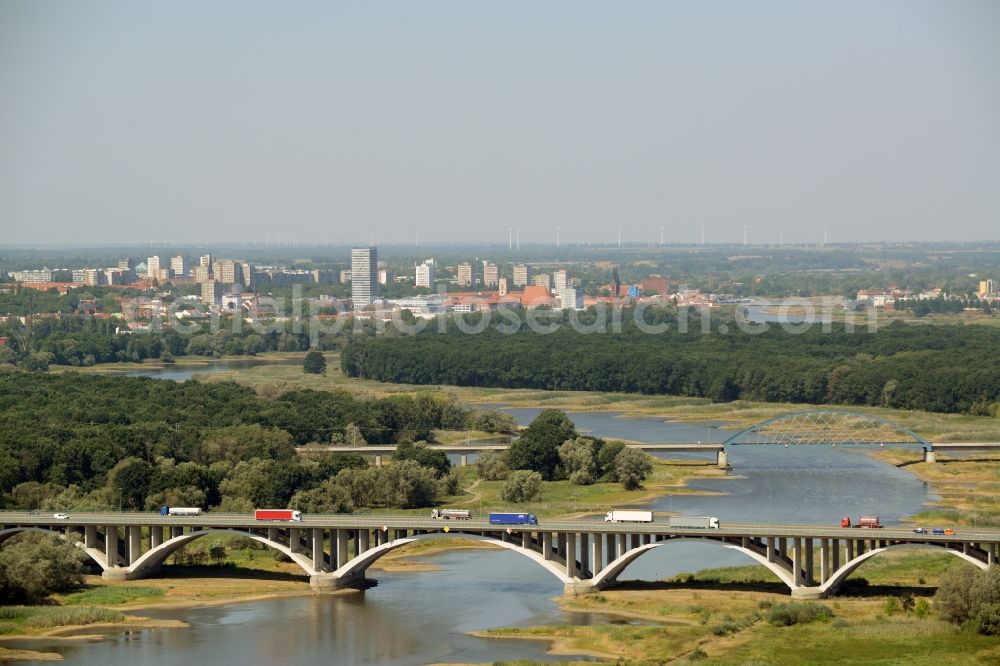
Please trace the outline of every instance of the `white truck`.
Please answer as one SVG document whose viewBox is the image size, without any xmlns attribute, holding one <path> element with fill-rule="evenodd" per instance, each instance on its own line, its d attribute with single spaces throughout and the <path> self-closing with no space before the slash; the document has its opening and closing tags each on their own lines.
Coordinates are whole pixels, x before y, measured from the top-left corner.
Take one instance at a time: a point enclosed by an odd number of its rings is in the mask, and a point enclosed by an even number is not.
<svg viewBox="0 0 1000 666">
<path fill-rule="evenodd" d="M 716 517 L 700 517 L 678 516 L 671 516 L 669 519 L 669 527 L 708 529 L 719 529 L 719 519 Z"/>
<path fill-rule="evenodd" d="M 160 510 L 160 516 L 199 516 L 201 513 L 201 509 L 196 507 L 172 507 L 162 506 Z"/>
<path fill-rule="evenodd" d="M 440 509 L 434 508 L 431 513 L 431 519 L 456 520 L 470 520 L 470 511 L 462 509 Z"/>
<path fill-rule="evenodd" d="M 617 523 L 626 522 L 649 523 L 654 521 L 653 515 L 652 511 L 625 510 L 613 510 L 606 513 L 605 518 L 605 522 L 613 522 Z"/>
</svg>

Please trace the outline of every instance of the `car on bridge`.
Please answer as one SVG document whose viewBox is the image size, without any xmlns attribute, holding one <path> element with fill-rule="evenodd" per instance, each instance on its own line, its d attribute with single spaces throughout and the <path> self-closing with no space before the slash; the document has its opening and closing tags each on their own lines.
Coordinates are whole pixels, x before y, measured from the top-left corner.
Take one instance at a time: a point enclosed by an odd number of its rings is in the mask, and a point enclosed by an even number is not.
<svg viewBox="0 0 1000 666">
<path fill-rule="evenodd" d="M 52 514 L 54 519 L 62 520 L 69 519 L 69 514 L 60 512 Z"/>
<path fill-rule="evenodd" d="M 912 530 L 913 533 L 918 534 L 927 534 L 928 530 L 924 528 L 920 527 L 917 527 Z"/>
<path fill-rule="evenodd" d="M 955 534 L 955 531 L 951 528 L 933 528 L 931 532 L 935 535 L 946 535 L 950 536 Z"/>
</svg>

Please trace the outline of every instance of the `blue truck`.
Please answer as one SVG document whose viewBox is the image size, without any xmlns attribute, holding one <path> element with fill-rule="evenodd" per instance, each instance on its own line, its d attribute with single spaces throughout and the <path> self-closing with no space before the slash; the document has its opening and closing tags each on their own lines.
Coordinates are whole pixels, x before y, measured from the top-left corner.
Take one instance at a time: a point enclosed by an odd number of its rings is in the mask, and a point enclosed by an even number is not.
<svg viewBox="0 0 1000 666">
<path fill-rule="evenodd" d="M 493 525 L 538 525 L 538 520 L 534 515 L 529 513 L 489 513 L 489 522 Z"/>
</svg>

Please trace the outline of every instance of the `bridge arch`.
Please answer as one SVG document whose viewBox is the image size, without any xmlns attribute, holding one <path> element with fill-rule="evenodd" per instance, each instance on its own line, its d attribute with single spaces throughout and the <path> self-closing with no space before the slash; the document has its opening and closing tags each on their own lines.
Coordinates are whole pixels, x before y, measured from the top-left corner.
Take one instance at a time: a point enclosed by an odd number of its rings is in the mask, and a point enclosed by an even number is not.
<svg viewBox="0 0 1000 666">
<path fill-rule="evenodd" d="M 202 537 L 209 535 L 230 534 L 254 540 L 280 552 L 286 555 L 309 575 L 313 575 L 317 573 L 313 567 L 311 559 L 299 553 L 293 553 L 289 547 L 252 532 L 228 528 L 208 528 L 181 535 L 170 539 L 144 553 L 126 570 L 140 578 L 143 574 L 160 566 L 166 558 L 181 548 Z"/>
<path fill-rule="evenodd" d="M 846 445 L 850 446 L 865 445 L 873 446 L 886 444 L 919 445 L 926 452 L 933 452 L 933 444 L 908 428 L 874 415 L 844 410 L 828 409 L 815 409 L 787 413 L 754 424 L 732 435 L 723 442 L 724 451 L 730 452 L 733 446 L 756 445 Z"/>
<path fill-rule="evenodd" d="M 489 543 L 516 552 L 541 566 L 565 585 L 574 581 L 555 560 L 546 560 L 541 553 L 523 547 L 517 543 L 503 541 L 490 536 L 462 532 L 452 529 L 448 532 L 433 532 L 396 539 L 372 548 L 348 561 L 341 567 L 327 575 L 338 578 L 349 578 L 362 575 L 366 569 L 383 556 L 410 543 L 426 540 L 454 537 Z"/>
<path fill-rule="evenodd" d="M 764 566 L 773 573 L 786 585 L 793 590 L 795 586 L 793 574 L 785 569 L 778 562 L 769 562 L 765 554 L 760 553 L 752 549 L 718 539 L 703 537 L 675 537 L 644 545 L 628 551 L 611 562 L 603 569 L 595 574 L 592 580 L 594 586 L 600 588 L 608 585 L 615 581 L 625 568 L 641 556 L 656 548 L 669 544 L 683 542 L 711 543 L 740 552 Z"/>
<path fill-rule="evenodd" d="M 845 582 L 846 578 L 862 564 L 873 557 L 894 549 L 905 548 L 929 548 L 938 550 L 962 559 L 984 570 L 988 568 L 987 564 L 967 554 L 943 544 L 927 542 L 928 543 L 905 543 L 888 545 L 865 552 L 846 563 L 833 573 L 828 580 L 819 587 L 820 592 L 824 595 L 834 592 Z"/>
<path fill-rule="evenodd" d="M 107 570 L 109 568 L 107 563 L 106 556 L 100 549 L 86 547 L 82 541 L 78 540 L 72 540 L 65 534 L 55 529 L 50 529 L 34 526 L 17 526 L 0 530 L 0 545 L 8 539 L 20 533 L 29 532 L 34 532 L 57 537 L 77 547 L 85 553 L 103 570 Z"/>
</svg>

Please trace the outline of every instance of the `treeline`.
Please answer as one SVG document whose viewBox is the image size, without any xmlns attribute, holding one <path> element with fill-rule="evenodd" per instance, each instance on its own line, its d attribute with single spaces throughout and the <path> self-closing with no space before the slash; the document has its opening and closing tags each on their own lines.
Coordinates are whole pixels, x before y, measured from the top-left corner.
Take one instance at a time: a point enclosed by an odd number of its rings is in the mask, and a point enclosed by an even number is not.
<svg viewBox="0 0 1000 666">
<path fill-rule="evenodd" d="M 441 396 L 421 394 L 372 399 L 356 398 L 345 392 L 291 391 L 268 401 L 241 385 L 229 382 L 211 384 L 69 373 L 54 375 L 13 371 L 0 373 L 0 496 L 6 509 L 150 509 L 162 504 L 247 510 L 256 506 L 286 506 L 297 492 L 313 490 L 346 469 L 366 467 L 366 460 L 359 456 L 321 456 L 303 461 L 298 458 L 295 446 L 312 443 L 408 443 L 431 439 L 433 429 L 483 428 L 513 429 L 512 419 L 491 411 L 468 410 Z M 419 469 L 398 468 L 415 479 L 430 477 L 442 482 L 450 471 L 447 458 L 418 446 L 407 448 L 395 458 Z M 380 501 L 399 502 L 400 493 L 388 491 L 401 482 L 387 475 L 375 495 Z M 427 485 L 414 482 L 421 490 L 404 498 L 406 502 L 428 502 Z"/>
<path fill-rule="evenodd" d="M 817 324 L 797 334 L 771 324 L 765 332 L 749 333 L 738 330 L 704 332 L 696 325 L 681 333 L 670 312 L 652 313 L 652 320 L 667 324 L 667 330 L 656 334 L 644 333 L 627 315 L 621 333 L 580 333 L 565 324 L 553 333 L 541 334 L 526 329 L 509 335 L 490 327 L 478 334 L 428 332 L 406 337 L 352 340 L 341 353 L 341 365 L 345 374 L 392 382 L 470 386 L 644 393 L 704 397 L 719 401 L 744 400 L 875 406 L 943 412 L 997 414 L 1000 406 L 1000 329 L 977 326 L 909 326 L 897 321 L 873 334 L 860 327 L 851 332 L 838 323 L 827 333 Z"/>
<path fill-rule="evenodd" d="M 175 328 L 132 333 L 121 332 L 124 322 L 83 316 L 70 316 L 60 319 L 34 319 L 28 327 L 14 322 L 0 326 L 0 335 L 8 338 L 7 346 L 0 347 L 0 364 L 15 364 L 33 370 L 46 370 L 49 365 L 84 366 L 113 362 L 141 362 L 148 359 L 170 361 L 179 356 L 199 356 L 210 357 L 254 355 L 271 351 L 294 352 L 311 349 L 311 340 L 308 321 L 296 327 L 290 322 L 277 323 L 259 332 L 246 323 L 236 332 L 228 319 L 214 331 L 210 321 L 187 323 L 183 332 Z M 318 349 L 334 349 L 337 345 L 336 335 L 319 336 Z"/>
</svg>

